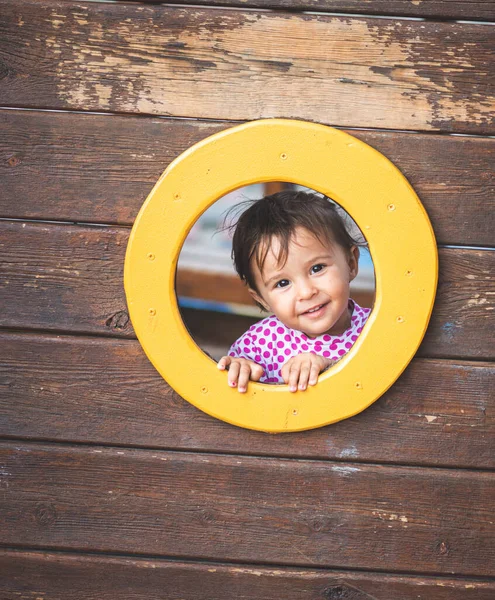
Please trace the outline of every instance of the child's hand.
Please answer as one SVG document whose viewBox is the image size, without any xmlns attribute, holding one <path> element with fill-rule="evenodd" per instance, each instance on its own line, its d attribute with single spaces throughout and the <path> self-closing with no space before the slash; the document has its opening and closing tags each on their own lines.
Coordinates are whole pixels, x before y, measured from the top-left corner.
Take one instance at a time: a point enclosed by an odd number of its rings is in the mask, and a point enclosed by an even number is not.
<svg viewBox="0 0 495 600">
<path fill-rule="evenodd" d="M 225 370 L 228 366 L 228 384 L 232 387 L 237 387 L 239 392 L 242 393 L 246 392 L 248 380 L 257 381 L 262 377 L 264 370 L 261 366 L 254 362 L 244 358 L 239 358 L 227 356 L 223 356 L 216 365 L 221 370 Z"/>
<path fill-rule="evenodd" d="M 283 366 L 281 370 L 282 377 L 285 383 L 289 385 L 289 390 L 293 392 L 306 390 L 308 383 L 312 386 L 316 385 L 318 379 L 318 375 L 335 362 L 319 355 L 308 353 L 301 353 L 288 360 Z"/>
</svg>

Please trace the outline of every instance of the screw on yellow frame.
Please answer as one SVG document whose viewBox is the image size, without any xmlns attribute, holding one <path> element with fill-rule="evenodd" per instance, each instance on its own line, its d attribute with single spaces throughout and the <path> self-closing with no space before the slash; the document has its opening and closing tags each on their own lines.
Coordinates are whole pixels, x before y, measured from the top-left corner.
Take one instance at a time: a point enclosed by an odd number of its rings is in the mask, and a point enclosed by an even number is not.
<svg viewBox="0 0 495 600">
<path fill-rule="evenodd" d="M 220 132 L 191 147 L 168 166 L 144 203 L 132 230 L 125 261 L 125 287 L 131 320 L 138 338 L 149 359 L 164 378 L 183 398 L 210 415 L 241 427 L 270 432 L 286 432 L 316 428 L 356 415 L 380 397 L 396 380 L 413 357 L 426 331 L 435 298 L 438 272 L 438 258 L 434 234 L 426 212 L 408 181 L 386 157 L 363 142 L 339 130 L 313 123 L 292 120 L 271 119 L 252 122 Z M 185 328 L 179 312 L 175 290 L 175 276 L 178 257 L 187 234 L 199 216 L 218 199 L 235 189 L 255 182 L 284 181 L 302 185 L 323 193 L 339 203 L 353 218 L 366 236 L 375 268 L 376 294 L 374 308 L 362 333 L 349 353 L 333 367 L 320 376 L 318 384 L 302 392 L 290 393 L 287 386 L 250 383 L 245 395 L 227 386 L 227 372 L 219 371 L 213 361 L 198 348 Z"/>
</svg>

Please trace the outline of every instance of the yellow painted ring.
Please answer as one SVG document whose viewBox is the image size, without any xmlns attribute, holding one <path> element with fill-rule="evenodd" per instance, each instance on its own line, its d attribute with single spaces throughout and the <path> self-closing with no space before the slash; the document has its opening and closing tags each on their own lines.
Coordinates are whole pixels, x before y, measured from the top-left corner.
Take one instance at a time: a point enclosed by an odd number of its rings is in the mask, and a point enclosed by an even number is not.
<svg viewBox="0 0 495 600">
<path fill-rule="evenodd" d="M 168 166 L 146 200 L 134 224 L 127 250 L 125 265 L 125 287 L 130 315 L 137 336 L 151 362 L 168 383 L 184 398 L 209 415 L 242 427 L 269 432 L 297 431 L 319 427 L 353 416 L 366 408 L 384 393 L 400 375 L 416 352 L 427 328 L 436 292 L 438 260 L 435 238 L 426 212 L 408 181 L 386 157 L 363 142 L 341 131 L 322 125 L 299 121 L 271 119 L 252 122 L 220 132 L 191 147 Z M 321 377 L 317 385 L 302 392 L 290 393 L 287 386 L 250 383 L 246 394 L 241 394 L 227 385 L 227 374 L 218 370 L 214 362 L 200 350 L 191 338 L 180 317 L 175 291 L 176 265 L 184 240 L 197 218 L 216 200 L 235 188 L 266 181 L 284 181 L 303 185 L 323 193 L 335 200 L 352 216 L 366 236 L 375 268 L 376 296 L 374 308 L 362 333 L 349 353 Z"/>
</svg>

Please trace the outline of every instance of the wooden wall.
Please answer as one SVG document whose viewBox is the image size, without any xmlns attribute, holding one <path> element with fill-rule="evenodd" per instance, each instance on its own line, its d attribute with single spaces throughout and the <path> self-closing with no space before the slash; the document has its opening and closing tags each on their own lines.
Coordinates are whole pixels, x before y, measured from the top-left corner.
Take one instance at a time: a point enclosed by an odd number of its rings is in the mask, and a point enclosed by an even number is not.
<svg viewBox="0 0 495 600">
<path fill-rule="evenodd" d="M 494 111 L 493 64 L 495 6 L 491 1 L 321 0 L 196 0 L 196 6 L 114 2 L 75 2 L 68 0 L 0 0 L 0 400 L 1 404 L 0 513 L 0 597 L 7 599 L 212 599 L 487 600 L 495 597 L 494 566 L 494 336 L 493 325 L 495 257 L 493 207 Z M 298 434 L 270 435 L 239 429 L 207 417 L 176 395 L 148 363 L 134 335 L 127 313 L 122 282 L 124 253 L 133 218 L 165 165 L 192 143 L 240 121 L 272 116 L 302 118 L 344 128 L 386 154 L 408 177 L 429 212 L 439 244 L 440 282 L 432 322 L 417 356 L 390 391 L 363 414 L 332 426 Z"/>
</svg>

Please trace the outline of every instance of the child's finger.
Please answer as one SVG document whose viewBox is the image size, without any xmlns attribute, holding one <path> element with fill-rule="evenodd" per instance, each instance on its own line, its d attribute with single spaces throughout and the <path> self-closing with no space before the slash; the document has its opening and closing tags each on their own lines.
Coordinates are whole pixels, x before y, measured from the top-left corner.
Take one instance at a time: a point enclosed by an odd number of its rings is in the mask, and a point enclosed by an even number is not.
<svg viewBox="0 0 495 600">
<path fill-rule="evenodd" d="M 292 393 L 297 391 L 298 383 L 300 375 L 300 363 L 294 361 L 290 368 L 288 380 L 289 389 Z"/>
<path fill-rule="evenodd" d="M 300 370 L 299 379 L 299 390 L 303 391 L 306 390 L 309 378 L 310 372 L 310 364 L 305 362 L 306 363 L 303 363 Z"/>
<path fill-rule="evenodd" d="M 223 370 L 225 370 L 226 367 L 229 366 L 232 361 L 231 362 L 231 357 L 227 356 L 223 356 L 218 362 L 217 365 L 218 369 Z"/>
<path fill-rule="evenodd" d="M 264 368 L 259 365 L 255 364 L 251 366 L 251 380 L 257 382 L 261 378 L 264 373 Z"/>
<path fill-rule="evenodd" d="M 294 363 L 294 358 L 290 358 L 282 367 L 281 370 L 281 376 L 285 384 L 288 384 L 289 382 L 290 369 Z"/>
<path fill-rule="evenodd" d="M 240 368 L 240 365 L 238 361 L 231 361 L 231 362 L 228 373 L 228 382 L 229 386 L 233 387 L 237 386 Z"/>
<path fill-rule="evenodd" d="M 246 392 L 251 373 L 251 368 L 249 364 L 243 363 L 240 368 L 239 376 L 238 381 L 238 392 L 242 393 Z"/>
<path fill-rule="evenodd" d="M 314 361 L 311 365 L 309 379 L 309 385 L 313 386 L 317 384 L 318 380 L 318 376 L 321 371 L 321 367 L 319 363 Z"/>
</svg>

